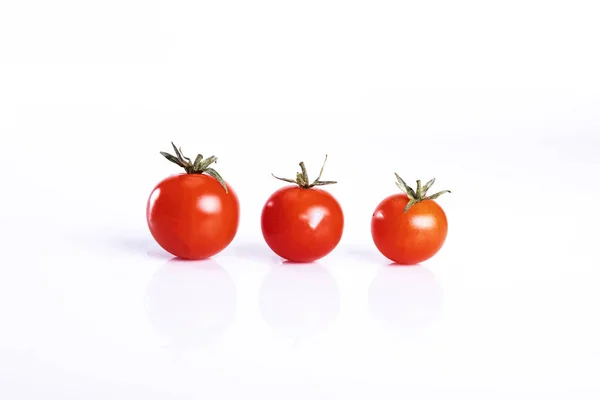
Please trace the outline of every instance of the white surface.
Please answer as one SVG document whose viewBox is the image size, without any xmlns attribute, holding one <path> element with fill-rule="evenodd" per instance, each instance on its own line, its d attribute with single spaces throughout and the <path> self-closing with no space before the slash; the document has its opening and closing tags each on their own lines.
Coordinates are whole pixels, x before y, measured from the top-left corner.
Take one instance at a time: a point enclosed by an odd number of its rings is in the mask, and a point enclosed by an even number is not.
<svg viewBox="0 0 600 400">
<path fill-rule="evenodd" d="M 597 399 L 600 395 L 599 257 L 597 252 L 600 191 L 595 183 L 600 173 L 600 57 L 597 51 L 600 32 L 594 2 L 453 2 L 185 2 L 181 1 L 5 2 L 0 5 L 0 130 L 2 136 L 0 220 L 0 399 L 279 399 L 386 398 L 463 399 Z M 243 209 L 240 230 L 231 246 L 211 261 L 193 264 L 174 262 L 153 243 L 145 224 L 145 202 L 154 184 L 177 169 L 157 154 L 173 140 L 189 153 L 218 154 L 220 172 L 236 188 Z M 314 177 L 326 152 L 331 156 L 324 177 L 341 182 L 330 188 L 345 209 L 346 229 L 339 248 L 314 266 L 283 266 L 262 241 L 258 215 L 265 199 L 280 185 L 268 174 L 292 175 L 303 159 Z M 437 178 L 437 188 L 454 190 L 439 200 L 449 218 L 449 238 L 438 256 L 416 268 L 389 268 L 370 240 L 369 225 L 372 210 L 383 197 L 395 191 L 394 171 L 408 180 Z"/>
</svg>

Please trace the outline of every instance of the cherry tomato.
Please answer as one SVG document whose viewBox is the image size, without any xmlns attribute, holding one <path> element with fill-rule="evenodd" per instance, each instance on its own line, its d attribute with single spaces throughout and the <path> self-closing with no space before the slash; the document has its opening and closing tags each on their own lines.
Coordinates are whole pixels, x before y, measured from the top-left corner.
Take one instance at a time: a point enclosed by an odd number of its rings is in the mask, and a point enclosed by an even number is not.
<svg viewBox="0 0 600 400">
<path fill-rule="evenodd" d="M 160 246 L 173 255 L 185 259 L 203 259 L 213 256 L 227 247 L 236 235 L 239 222 L 239 201 L 234 191 L 210 165 L 216 161 L 216 157 L 203 158 L 199 154 L 193 163 L 180 152 L 182 151 L 174 146 L 177 157 L 161 152 L 168 159 L 185 169 L 186 173 L 168 177 L 159 183 L 151 193 L 147 205 L 147 221 L 151 234 Z"/>
<path fill-rule="evenodd" d="M 396 173 L 397 184 L 405 193 L 392 195 L 383 200 L 374 211 L 371 224 L 371 232 L 375 245 L 383 255 L 396 263 L 406 265 L 418 264 L 434 256 L 442 247 L 447 236 L 448 226 L 446 215 L 443 210 L 434 200 L 442 194 L 450 191 L 445 190 L 427 197 L 427 192 L 435 180 L 433 179 L 422 187 L 420 181 L 417 181 L 417 191 L 410 188 Z"/>
<path fill-rule="evenodd" d="M 304 164 L 300 163 L 303 172 L 298 174 L 296 180 L 277 178 L 298 185 L 284 187 L 278 190 L 269 197 L 262 211 L 261 224 L 263 236 L 268 246 L 279 256 L 293 262 L 313 262 L 327 255 L 336 247 L 340 240 L 343 232 L 344 219 L 341 206 L 333 196 L 326 191 L 313 187 L 336 183 L 332 181 L 320 181 L 323 167 L 319 176 L 313 183 L 309 183 Z"/>
</svg>

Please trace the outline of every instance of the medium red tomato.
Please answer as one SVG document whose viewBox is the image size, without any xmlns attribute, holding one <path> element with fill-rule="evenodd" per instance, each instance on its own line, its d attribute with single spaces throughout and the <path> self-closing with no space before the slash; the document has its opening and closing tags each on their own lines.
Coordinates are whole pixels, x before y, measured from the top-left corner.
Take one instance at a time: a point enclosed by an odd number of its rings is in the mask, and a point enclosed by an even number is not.
<svg viewBox="0 0 600 400">
<path fill-rule="evenodd" d="M 164 157 L 185 169 L 186 173 L 168 177 L 159 183 L 152 192 L 147 203 L 147 222 L 152 235 L 159 245 L 171 254 L 184 259 L 204 259 L 212 256 L 223 250 L 233 239 L 238 229 L 239 217 L 239 201 L 234 191 L 210 165 L 218 160 L 213 156 L 205 159 L 199 154 L 193 163 L 174 146 L 176 156 L 161 152 Z"/>
<path fill-rule="evenodd" d="M 396 174 L 397 184 L 405 193 L 392 195 L 383 200 L 377 207 L 372 215 L 371 230 L 373 239 L 376 246 L 383 255 L 398 264 L 409 265 L 420 263 L 434 256 L 442 247 L 446 239 L 448 228 L 447 218 L 443 210 L 434 200 L 441 195 L 450 191 L 446 190 L 427 196 L 427 192 L 436 180 L 434 178 L 421 187 L 421 182 L 417 180 L 417 187 L 416 191 L 411 188 Z"/>
<path fill-rule="evenodd" d="M 282 188 L 273 193 L 267 201 L 262 211 L 261 222 L 263 237 L 270 248 L 279 256 L 293 262 L 311 262 L 323 257 L 332 251 L 338 244 L 342 236 L 344 221 L 342 209 L 336 199 L 330 193 L 314 187 L 335 183 L 337 182 L 320 180 L 325 163 L 324 163 L 318 178 L 310 184 L 304 163 L 300 163 L 302 172 L 297 174 L 296 180 L 281 178 L 276 178 L 296 185 Z"/>
</svg>

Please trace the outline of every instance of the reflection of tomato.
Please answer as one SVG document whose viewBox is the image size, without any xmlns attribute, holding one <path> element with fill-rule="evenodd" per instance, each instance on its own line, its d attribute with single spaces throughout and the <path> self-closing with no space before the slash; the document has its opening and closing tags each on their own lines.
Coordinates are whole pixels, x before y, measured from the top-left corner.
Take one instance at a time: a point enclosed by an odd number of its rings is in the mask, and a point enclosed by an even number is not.
<svg viewBox="0 0 600 400">
<path fill-rule="evenodd" d="M 446 216 L 442 208 L 433 200 L 448 191 L 442 191 L 430 196 L 425 195 L 435 180 L 429 181 L 423 188 L 418 180 L 416 191 L 406 185 L 398 175 L 398 186 L 405 190 L 406 194 L 397 194 L 389 196 L 378 205 L 373 214 L 371 226 L 372 236 L 375 244 L 382 254 L 393 261 L 400 264 L 417 264 L 430 258 L 440 250 L 446 238 L 448 227 Z"/>
<path fill-rule="evenodd" d="M 208 166 L 216 160 L 213 156 L 204 160 L 199 155 L 193 164 L 176 149 L 177 158 L 166 153 L 162 154 L 171 161 L 185 168 L 187 173 L 172 176 L 165 179 L 156 186 L 150 195 L 147 206 L 147 220 L 151 233 L 160 246 L 173 255 L 186 259 L 202 259 L 210 257 L 223 250 L 233 239 L 237 231 L 239 219 L 239 204 L 237 196 L 231 187 L 224 182 L 218 173 Z"/>
<path fill-rule="evenodd" d="M 309 338 L 325 330 L 336 318 L 340 309 L 340 293 L 335 279 L 322 267 L 317 264 L 301 265 L 285 262 L 280 265 L 274 266 L 265 278 L 259 290 L 259 306 L 262 316 L 275 332 L 284 336 L 299 339 Z"/>
<path fill-rule="evenodd" d="M 299 186 L 289 186 L 278 190 L 268 199 L 263 209 L 261 219 L 262 231 L 265 241 L 274 252 L 285 259 L 296 262 L 311 262 L 323 257 L 332 251 L 338 244 L 342 235 L 344 222 L 343 213 L 340 205 L 332 195 L 325 191 L 314 188 L 314 186 L 335 183 L 330 181 L 320 181 L 320 175 L 314 183 L 309 183 L 303 163 L 301 163 L 303 173 L 299 174 L 296 181 L 285 179 L 281 180 L 295 183 Z"/>
<path fill-rule="evenodd" d="M 385 327 L 402 334 L 416 333 L 428 327 L 441 316 L 443 301 L 443 292 L 433 273 L 421 266 L 401 267 L 391 267 L 387 266 L 381 268 L 370 286 L 368 294 L 370 314 Z"/>
<path fill-rule="evenodd" d="M 148 286 L 146 299 L 150 321 L 160 333 L 165 335 L 177 346 L 184 346 L 200 342 L 209 343 L 221 336 L 234 319 L 236 310 L 236 288 L 228 273 L 213 260 L 190 262 L 173 258 L 153 276 Z"/>
</svg>

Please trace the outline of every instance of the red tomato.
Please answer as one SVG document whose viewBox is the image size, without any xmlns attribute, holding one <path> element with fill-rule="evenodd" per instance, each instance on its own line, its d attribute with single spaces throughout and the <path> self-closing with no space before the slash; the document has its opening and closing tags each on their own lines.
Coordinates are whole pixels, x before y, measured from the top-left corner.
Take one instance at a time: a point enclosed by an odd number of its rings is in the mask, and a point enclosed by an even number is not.
<svg viewBox="0 0 600 400">
<path fill-rule="evenodd" d="M 443 209 L 433 200 L 442 194 L 450 191 L 442 191 L 430 196 L 426 196 L 427 191 L 433 183 L 433 179 L 427 183 L 423 188 L 417 180 L 417 192 L 407 186 L 397 174 L 398 186 L 407 193 L 392 195 L 383 200 L 377 207 L 372 215 L 371 230 L 373 239 L 376 246 L 383 255 L 398 264 L 409 265 L 420 263 L 434 256 L 442 247 L 446 239 L 448 228 L 447 219 Z"/>
<path fill-rule="evenodd" d="M 262 210 L 261 223 L 263 237 L 270 248 L 279 256 L 293 262 L 311 262 L 321 258 L 330 253 L 338 244 L 342 236 L 344 221 L 342 208 L 333 196 L 327 192 L 313 187 L 315 186 L 336 183 L 331 181 L 320 181 L 320 176 L 313 183 L 309 183 L 303 163 L 300 163 L 303 173 L 299 174 L 296 180 L 277 178 L 285 181 L 295 183 L 299 186 L 288 186 L 280 189 L 270 196 Z"/>
<path fill-rule="evenodd" d="M 236 235 L 239 221 L 239 201 L 233 189 L 225 183 L 217 172 L 208 166 L 217 160 L 213 156 L 204 160 L 199 155 L 194 163 L 182 155 L 180 150 L 175 149 L 178 156 L 174 157 L 166 153 L 161 153 L 168 159 L 186 169 L 187 173 L 171 176 L 160 182 L 151 193 L 147 205 L 147 222 L 152 235 L 159 245 L 171 254 L 184 259 L 205 259 L 218 253 L 228 246 Z"/>
</svg>

